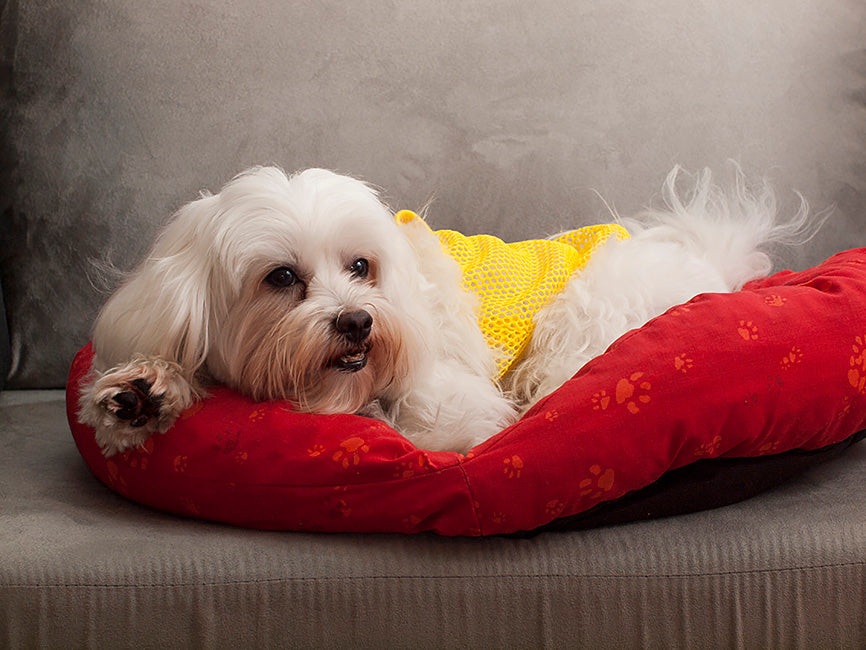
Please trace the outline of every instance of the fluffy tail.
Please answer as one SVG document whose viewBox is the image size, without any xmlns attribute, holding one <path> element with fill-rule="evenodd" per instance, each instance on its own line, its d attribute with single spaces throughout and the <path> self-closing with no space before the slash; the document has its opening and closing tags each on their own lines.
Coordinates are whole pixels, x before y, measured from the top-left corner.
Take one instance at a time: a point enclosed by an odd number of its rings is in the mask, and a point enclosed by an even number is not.
<svg viewBox="0 0 866 650">
<path fill-rule="evenodd" d="M 750 280 L 767 275 L 773 269 L 768 251 L 775 247 L 801 245 L 813 237 L 830 213 L 811 217 L 808 204 L 799 193 L 800 204 L 794 215 L 786 220 L 780 219 L 775 193 L 765 180 L 755 188 L 749 187 L 740 168 L 735 165 L 735 181 L 727 191 L 713 184 L 709 168 L 691 176 L 677 166 L 669 173 L 663 187 L 664 209 L 648 209 L 633 220 L 621 220 L 633 236 L 644 240 L 677 242 L 698 257 L 707 260 L 722 276 L 729 290 L 736 290 Z M 682 177 L 690 180 L 690 189 L 683 194 L 678 189 Z"/>
</svg>

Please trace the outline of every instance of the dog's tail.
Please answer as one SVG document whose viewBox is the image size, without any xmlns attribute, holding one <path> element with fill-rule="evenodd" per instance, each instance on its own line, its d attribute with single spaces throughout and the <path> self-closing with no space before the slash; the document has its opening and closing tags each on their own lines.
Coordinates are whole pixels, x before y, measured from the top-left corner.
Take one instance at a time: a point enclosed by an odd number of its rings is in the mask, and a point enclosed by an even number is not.
<svg viewBox="0 0 866 650">
<path fill-rule="evenodd" d="M 799 206 L 790 218 L 780 218 L 775 194 L 766 179 L 755 188 L 749 187 L 740 168 L 734 164 L 735 180 L 727 191 L 714 184 L 710 170 L 706 169 L 692 176 L 677 166 L 669 173 L 663 187 L 664 209 L 647 209 L 634 220 L 621 220 L 634 237 L 654 241 L 674 241 L 685 247 L 693 254 L 708 261 L 722 276 L 729 290 L 736 290 L 750 280 L 767 275 L 773 269 L 770 254 L 780 246 L 793 246 L 805 243 L 815 235 L 829 215 L 829 211 L 813 216 L 805 199 L 798 194 Z M 680 188 L 687 177 L 691 182 L 689 189 L 683 193 Z"/>
</svg>

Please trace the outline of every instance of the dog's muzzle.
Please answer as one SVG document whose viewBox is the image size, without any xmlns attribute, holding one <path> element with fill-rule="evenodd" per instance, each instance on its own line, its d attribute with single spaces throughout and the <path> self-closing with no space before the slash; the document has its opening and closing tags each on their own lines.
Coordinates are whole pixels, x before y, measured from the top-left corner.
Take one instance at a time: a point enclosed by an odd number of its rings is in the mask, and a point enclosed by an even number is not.
<svg viewBox="0 0 866 650">
<path fill-rule="evenodd" d="M 371 332 L 373 321 L 372 316 L 364 310 L 340 312 L 334 322 L 335 329 L 351 347 L 342 355 L 334 359 L 332 364 L 339 369 L 348 372 L 356 372 L 364 368 L 367 363 L 367 353 L 371 347 L 366 342 Z"/>
</svg>

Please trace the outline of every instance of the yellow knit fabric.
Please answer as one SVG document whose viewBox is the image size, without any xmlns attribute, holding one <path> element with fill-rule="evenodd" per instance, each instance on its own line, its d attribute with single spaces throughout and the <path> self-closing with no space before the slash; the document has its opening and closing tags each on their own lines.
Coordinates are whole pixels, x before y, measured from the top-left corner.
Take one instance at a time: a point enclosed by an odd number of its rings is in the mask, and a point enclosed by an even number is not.
<svg viewBox="0 0 866 650">
<path fill-rule="evenodd" d="M 476 295 L 479 301 L 478 324 L 489 346 L 498 352 L 496 380 L 502 378 L 522 354 L 532 334 L 535 314 L 562 291 L 571 275 L 585 266 L 593 252 L 611 236 L 627 240 L 628 232 L 617 224 L 605 224 L 582 228 L 559 236 L 551 240 L 532 240 L 508 244 L 490 235 L 465 236 L 452 230 L 436 231 L 445 251 L 456 260 L 462 270 L 464 287 Z M 429 229 L 426 223 L 411 211 L 401 211 L 395 217 L 398 224 L 402 225 L 417 221 Z"/>
</svg>

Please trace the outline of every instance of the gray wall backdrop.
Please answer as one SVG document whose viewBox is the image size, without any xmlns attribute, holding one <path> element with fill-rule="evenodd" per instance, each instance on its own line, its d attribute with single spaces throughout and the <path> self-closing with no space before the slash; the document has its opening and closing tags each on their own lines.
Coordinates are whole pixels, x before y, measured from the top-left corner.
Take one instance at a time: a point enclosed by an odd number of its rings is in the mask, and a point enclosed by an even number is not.
<svg viewBox="0 0 866 650">
<path fill-rule="evenodd" d="M 675 162 L 694 170 L 708 165 L 726 179 L 725 160 L 736 159 L 750 176 L 771 178 L 786 208 L 796 204 L 796 188 L 819 210 L 835 204 L 833 216 L 815 240 L 783 261 L 796 269 L 811 265 L 839 250 L 866 244 L 866 4 L 860 0 L 604 1 L 551 0 L 350 2 L 11 0 L 0 2 L 3 131 L 0 152 L 0 273 L 10 331 L 12 358 L 7 387 L 62 387 L 72 354 L 87 341 L 92 317 L 105 297 L 91 282 L 93 259 L 109 260 L 123 270 L 134 265 L 173 210 L 205 188 L 213 190 L 251 164 L 275 163 L 289 170 L 318 165 L 354 175 L 380 186 L 392 207 L 419 208 L 433 197 L 430 218 L 437 225 L 520 240 L 608 218 L 596 191 L 625 215 L 657 199 L 661 181 Z"/>
</svg>

